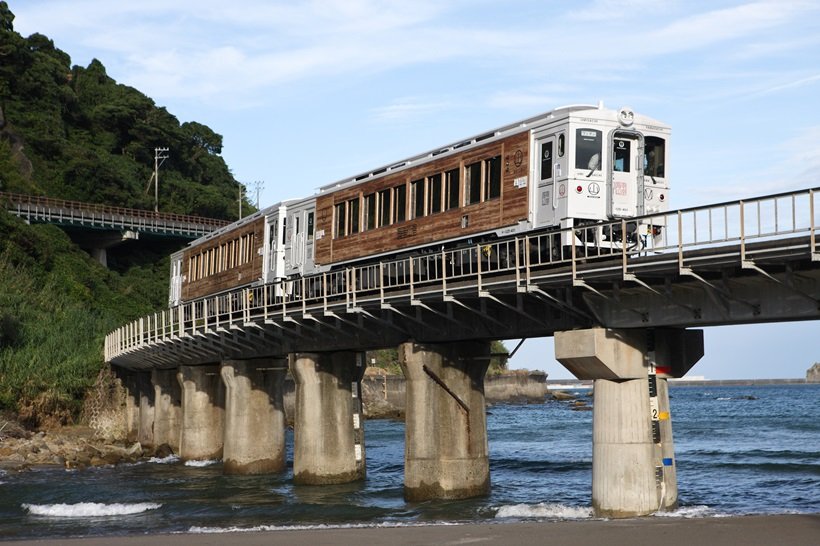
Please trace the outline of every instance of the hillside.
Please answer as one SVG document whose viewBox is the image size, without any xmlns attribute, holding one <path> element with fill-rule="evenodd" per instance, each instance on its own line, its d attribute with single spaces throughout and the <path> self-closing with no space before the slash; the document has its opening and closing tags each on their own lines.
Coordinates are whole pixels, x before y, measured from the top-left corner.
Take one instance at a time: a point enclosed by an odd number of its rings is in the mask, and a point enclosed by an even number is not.
<svg viewBox="0 0 820 546">
<path fill-rule="evenodd" d="M 171 157 L 162 167 L 160 211 L 234 219 L 237 213 L 237 183 L 221 156 L 222 137 L 206 126 L 195 122 L 182 123 L 139 91 L 113 81 L 97 59 L 87 67 L 71 66 L 70 57 L 40 33 L 25 38 L 13 30 L 14 16 L 6 2 L 0 0 L 0 190 L 153 210 L 153 192 L 145 192 L 153 167 L 154 147 L 169 147 Z M 0 210 L 0 410 L 16 412 L 32 426 L 77 418 L 84 394 L 103 366 L 102 345 L 105 334 L 121 324 L 167 305 L 168 245 L 133 245 L 109 260 L 113 270 L 106 270 L 84 253 L 57 226 L 29 225 Z M 246 201 L 242 210 L 254 210 Z"/>
<path fill-rule="evenodd" d="M 145 191 L 153 171 L 155 147 L 169 148 L 169 158 L 162 166 L 162 183 L 159 205 L 162 212 L 182 213 L 235 220 L 238 206 L 236 199 L 238 185 L 221 156 L 222 137 L 205 125 L 195 122 L 180 123 L 177 118 L 136 89 L 119 84 L 107 75 L 102 63 L 94 59 L 87 67 L 71 66 L 70 57 L 44 35 L 21 36 L 13 28 L 14 17 L 6 2 L 0 2 L 0 190 L 153 210 L 153 192 Z"/>
</svg>

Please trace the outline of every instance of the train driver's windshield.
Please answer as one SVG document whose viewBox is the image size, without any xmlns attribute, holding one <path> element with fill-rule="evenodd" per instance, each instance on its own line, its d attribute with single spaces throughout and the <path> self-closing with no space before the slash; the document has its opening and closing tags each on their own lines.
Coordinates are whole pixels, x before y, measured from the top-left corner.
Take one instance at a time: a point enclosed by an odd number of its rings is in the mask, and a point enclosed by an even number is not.
<svg viewBox="0 0 820 546">
<path fill-rule="evenodd" d="M 654 178 L 661 178 L 665 177 L 665 139 L 653 136 L 646 136 L 645 141 L 644 175 Z"/>
<path fill-rule="evenodd" d="M 602 144 L 602 131 L 591 129 L 576 129 L 575 168 L 589 170 L 589 176 L 601 167 Z"/>
</svg>

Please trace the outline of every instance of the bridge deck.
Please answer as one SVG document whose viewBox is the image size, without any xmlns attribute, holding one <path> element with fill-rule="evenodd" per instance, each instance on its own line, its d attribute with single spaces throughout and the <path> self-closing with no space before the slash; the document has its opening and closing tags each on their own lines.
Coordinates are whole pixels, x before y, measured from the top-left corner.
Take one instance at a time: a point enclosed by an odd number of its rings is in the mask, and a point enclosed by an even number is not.
<svg viewBox="0 0 820 546">
<path fill-rule="evenodd" d="M 0 192 L 0 205 L 9 212 L 29 222 L 51 223 L 63 226 L 91 229 L 118 230 L 127 230 L 158 235 L 188 238 L 197 238 L 228 224 L 228 221 L 195 216 L 164 213 L 135 209 L 3 192 Z"/>
<path fill-rule="evenodd" d="M 488 339 L 547 336 L 559 330 L 596 325 L 611 327 L 676 327 L 820 318 L 820 259 L 817 232 L 820 221 L 820 191 L 808 190 L 676 211 L 650 218 L 653 225 L 667 225 L 664 240 L 654 244 L 561 247 L 557 231 L 507 239 L 488 244 L 355 267 L 270 285 L 250 287 L 191 302 L 132 322 L 109 334 L 105 347 L 105 360 L 127 367 L 158 367 L 211 362 L 222 359 L 286 354 L 290 352 L 387 347 L 405 340 Z M 577 241 L 591 241 L 600 236 L 607 223 L 573 229 Z M 617 222 L 623 234 L 631 220 Z"/>
</svg>

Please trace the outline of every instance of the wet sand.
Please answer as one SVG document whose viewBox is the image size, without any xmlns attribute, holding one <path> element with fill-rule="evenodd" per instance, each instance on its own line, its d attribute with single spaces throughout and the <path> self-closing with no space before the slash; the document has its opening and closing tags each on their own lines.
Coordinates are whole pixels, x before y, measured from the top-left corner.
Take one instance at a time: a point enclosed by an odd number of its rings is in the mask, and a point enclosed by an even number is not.
<svg viewBox="0 0 820 546">
<path fill-rule="evenodd" d="M 180 546 L 185 545 L 208 546 L 249 546 L 278 544 L 299 545 L 367 546 L 388 545 L 525 545 L 544 544 L 559 545 L 632 546 L 648 544 L 675 546 L 741 545 L 746 546 L 820 546 L 820 514 L 687 519 L 666 517 L 653 517 L 627 520 L 543 522 L 417 526 L 411 527 L 290 530 L 209 534 L 143 535 L 139 536 L 66 539 L 43 539 L 3 542 L 4 546 L 11 545 L 126 546 L 147 545 Z"/>
</svg>

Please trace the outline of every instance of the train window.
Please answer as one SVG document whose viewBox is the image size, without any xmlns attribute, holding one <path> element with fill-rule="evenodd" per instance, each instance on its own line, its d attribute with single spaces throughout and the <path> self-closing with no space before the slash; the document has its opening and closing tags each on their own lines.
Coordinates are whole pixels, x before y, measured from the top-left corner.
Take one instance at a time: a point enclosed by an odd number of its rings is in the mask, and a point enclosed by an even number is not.
<svg viewBox="0 0 820 546">
<path fill-rule="evenodd" d="M 424 216 L 424 180 L 415 180 L 410 183 L 411 214 L 412 219 Z"/>
<path fill-rule="evenodd" d="M 486 200 L 500 197 L 501 193 L 501 156 L 496 156 L 485 161 L 485 184 L 484 199 Z"/>
<path fill-rule="evenodd" d="M 587 170 L 593 172 L 601 168 L 602 140 L 602 131 L 585 128 L 576 130 L 575 168 Z"/>
<path fill-rule="evenodd" d="M 428 191 L 428 210 L 429 214 L 437 213 L 442 211 L 442 175 L 440 173 L 427 177 L 428 183 L 427 189 Z"/>
<path fill-rule="evenodd" d="M 379 192 L 378 197 L 379 226 L 390 225 L 390 201 L 391 189 L 386 189 Z"/>
<path fill-rule="evenodd" d="M 541 161 L 541 169 L 540 180 L 547 180 L 553 178 L 552 165 L 553 165 L 552 156 L 553 142 L 551 141 L 541 143 L 541 149 L 540 153 Z"/>
<path fill-rule="evenodd" d="M 336 233 L 336 237 L 339 238 L 346 236 L 346 222 L 345 207 L 345 203 L 338 203 L 334 207 Z"/>
<path fill-rule="evenodd" d="M 364 208 L 363 212 L 364 216 L 363 226 L 365 230 L 375 229 L 376 225 L 376 193 L 364 195 Z"/>
<path fill-rule="evenodd" d="M 465 205 L 468 205 L 480 202 L 481 198 L 480 194 L 481 184 L 481 161 L 465 166 L 465 182 L 464 186 L 465 194 Z"/>
<path fill-rule="evenodd" d="M 300 232 L 300 217 L 297 215 L 294 216 L 295 224 L 295 233 L 297 236 Z"/>
<path fill-rule="evenodd" d="M 563 133 L 558 136 L 557 147 L 557 151 L 558 157 L 563 157 L 565 152 L 565 136 Z"/>
<path fill-rule="evenodd" d="M 460 169 L 456 168 L 448 171 L 445 174 L 445 210 L 450 210 L 459 206 L 459 189 Z"/>
<path fill-rule="evenodd" d="M 314 236 L 314 212 L 308 212 L 307 219 L 307 240 L 313 240 Z"/>
<path fill-rule="evenodd" d="M 644 167 L 645 175 L 652 177 L 665 177 L 665 140 L 659 137 L 647 136 L 645 140 L 645 152 Z"/>
<path fill-rule="evenodd" d="M 613 169 L 617 172 L 630 172 L 631 141 L 626 139 L 614 139 L 613 162 Z"/>
<path fill-rule="evenodd" d="M 286 242 L 286 239 L 287 221 L 285 216 L 283 216 L 282 221 L 282 239 L 281 239 L 283 246 Z"/>
<path fill-rule="evenodd" d="M 406 209 L 407 205 L 406 196 L 406 185 L 401 185 L 393 188 L 394 195 L 393 200 L 394 205 L 393 210 L 393 222 L 396 223 L 405 221 L 406 217 Z"/>
<path fill-rule="evenodd" d="M 355 234 L 359 232 L 360 224 L 360 202 L 358 197 L 348 200 L 348 214 L 349 234 Z"/>
</svg>

